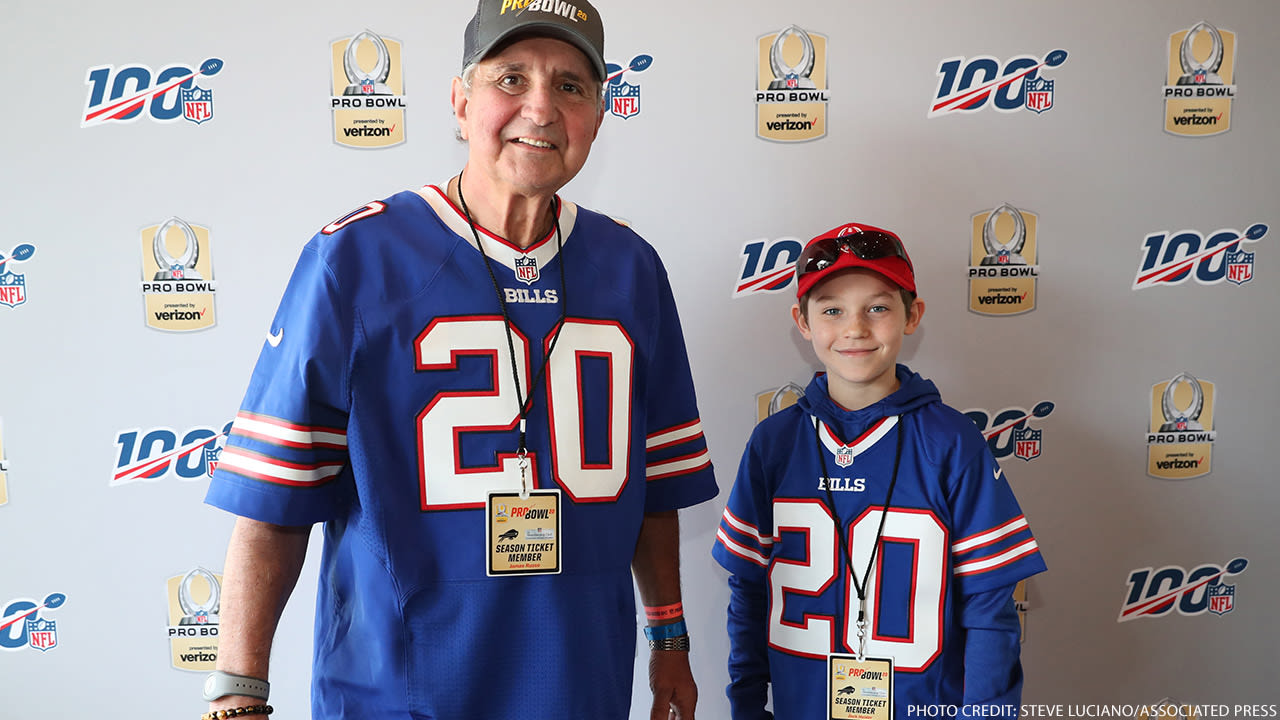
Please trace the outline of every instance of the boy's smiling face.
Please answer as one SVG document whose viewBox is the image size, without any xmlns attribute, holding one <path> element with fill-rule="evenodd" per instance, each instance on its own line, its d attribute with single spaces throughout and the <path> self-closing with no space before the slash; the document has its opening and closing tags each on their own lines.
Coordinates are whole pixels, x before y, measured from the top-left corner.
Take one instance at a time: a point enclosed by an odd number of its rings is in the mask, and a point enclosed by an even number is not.
<svg viewBox="0 0 1280 720">
<path fill-rule="evenodd" d="M 879 273 L 864 269 L 849 269 L 825 278 L 809 292 L 806 317 L 798 304 L 792 307 L 792 315 L 802 335 L 811 342 L 816 354 L 827 370 L 829 396 L 839 405 L 850 410 L 861 409 L 887 396 L 897 389 L 896 362 L 904 337 L 915 332 L 924 313 L 924 303 L 917 298 L 906 308 L 899 287 Z"/>
</svg>

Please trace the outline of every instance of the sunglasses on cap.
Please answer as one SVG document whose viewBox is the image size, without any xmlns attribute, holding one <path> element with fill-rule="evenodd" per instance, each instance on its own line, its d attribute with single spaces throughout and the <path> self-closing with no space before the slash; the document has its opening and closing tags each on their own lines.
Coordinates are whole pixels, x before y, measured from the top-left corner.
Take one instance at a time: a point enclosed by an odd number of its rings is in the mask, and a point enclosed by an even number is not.
<svg viewBox="0 0 1280 720">
<path fill-rule="evenodd" d="M 868 227 L 846 226 L 813 240 L 804 248 L 796 263 L 796 277 L 800 294 L 804 293 L 825 274 L 836 267 L 863 267 L 878 271 L 906 289 L 914 291 L 913 266 L 900 239 L 890 232 Z M 905 265 L 905 269 L 893 263 L 884 264 L 877 262 L 898 257 Z"/>
<path fill-rule="evenodd" d="M 840 237 L 826 238 L 813 242 L 804 248 L 797 262 L 797 278 L 799 279 L 810 273 L 820 271 L 835 264 L 841 253 L 851 253 L 862 260 L 876 260 L 891 257 L 898 257 L 907 263 L 908 268 L 912 268 L 911 262 L 900 239 L 889 233 L 876 230 L 860 230 L 854 233 Z"/>
</svg>

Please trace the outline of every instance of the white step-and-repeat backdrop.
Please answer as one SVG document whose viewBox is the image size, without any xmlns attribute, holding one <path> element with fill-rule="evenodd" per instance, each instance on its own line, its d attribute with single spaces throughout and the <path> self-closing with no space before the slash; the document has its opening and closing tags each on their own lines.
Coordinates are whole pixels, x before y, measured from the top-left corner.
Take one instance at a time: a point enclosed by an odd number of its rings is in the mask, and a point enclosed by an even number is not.
<svg viewBox="0 0 1280 720">
<path fill-rule="evenodd" d="M 928 312 L 902 357 L 981 427 L 1011 478 L 1051 568 L 1025 587 L 1024 660 L 1028 714 L 1102 715 L 1168 699 L 1208 715 L 1275 714 L 1279 638 L 1271 606 L 1280 587 L 1276 447 L 1279 262 L 1280 5 L 1268 0 L 1083 2 L 600 2 L 612 70 L 606 120 L 587 166 L 564 196 L 629 221 L 664 257 L 681 309 L 721 497 L 682 513 L 684 586 L 703 718 L 726 718 L 725 576 L 708 554 L 740 453 L 754 422 L 819 367 L 787 316 L 795 292 L 788 273 L 804 239 L 850 219 L 897 229 L 911 249 Z M 232 518 L 201 503 L 220 436 L 234 415 L 275 306 L 302 244 L 317 228 L 370 200 L 454 175 L 465 161 L 447 99 L 471 3 L 93 3 L 70 9 L 31 0 L 9 0 L 0 57 L 11 87 L 0 124 L 4 185 L 0 242 L 0 705 L 2 717 L 197 716 L 199 686 L 217 651 L 215 587 Z M 278 717 L 306 717 L 316 547 L 280 630 L 272 666 Z M 375 65 L 377 38 L 390 65 L 379 94 L 351 101 L 345 64 Z M 642 651 L 632 718 L 645 717 L 648 703 Z"/>
</svg>

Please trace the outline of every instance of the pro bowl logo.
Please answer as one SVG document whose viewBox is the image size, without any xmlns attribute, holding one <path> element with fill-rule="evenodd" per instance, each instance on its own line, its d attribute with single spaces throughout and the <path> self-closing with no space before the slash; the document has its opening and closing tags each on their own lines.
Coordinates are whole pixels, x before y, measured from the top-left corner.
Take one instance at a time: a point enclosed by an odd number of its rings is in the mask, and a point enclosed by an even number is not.
<svg viewBox="0 0 1280 720">
<path fill-rule="evenodd" d="M 1035 309 L 1037 282 L 1039 276 L 1038 253 L 1038 215 L 1005 202 L 989 211 L 976 213 L 971 218 L 968 277 L 970 289 L 969 310 L 978 314 L 993 316 L 1007 316 L 1029 312 Z"/>
<path fill-rule="evenodd" d="M 609 113 L 625 120 L 639 114 L 641 110 L 641 89 L 638 82 L 632 83 L 627 81 L 626 72 L 639 73 L 651 67 L 653 62 L 652 56 L 647 54 L 637 54 L 625 67 L 615 63 L 606 64 L 605 102 Z"/>
<path fill-rule="evenodd" d="M 826 135 L 829 94 L 826 36 L 792 25 L 774 33 L 761 36 L 757 39 L 757 74 L 755 92 L 757 115 L 757 134 L 761 139 L 783 142 L 800 142 L 818 139 Z"/>
<path fill-rule="evenodd" d="M 214 101 L 212 91 L 197 84 L 200 79 L 215 76 L 223 69 L 223 60 L 210 57 L 196 68 L 183 64 L 172 64 L 155 71 L 146 65 L 138 64 L 94 66 L 88 70 L 85 81 L 89 89 L 80 124 L 82 128 L 94 127 L 109 123 L 130 123 L 144 117 L 156 122 L 167 123 L 183 120 L 199 125 L 214 119 Z"/>
<path fill-rule="evenodd" d="M 1067 51 L 1058 49 L 1049 52 L 1042 57 L 1031 55 L 1019 55 L 1003 62 L 992 56 L 952 57 L 940 61 L 937 71 L 939 79 L 937 89 L 927 117 L 934 118 L 957 113 L 976 113 L 990 106 L 1001 113 L 1013 113 L 1025 110 L 1041 115 L 1055 106 L 1055 81 L 1038 75 L 1042 69 L 1059 67 L 1067 58 Z"/>
<path fill-rule="evenodd" d="M 1236 51 L 1236 34 L 1203 21 L 1187 29 L 1175 32 L 1169 36 L 1166 80 L 1163 90 L 1165 101 L 1164 131 L 1186 137 L 1202 137 L 1220 134 L 1230 130 L 1232 105 L 1235 97 L 1234 70 Z"/>
<path fill-rule="evenodd" d="M 1056 407 L 1052 401 L 1043 401 L 1036 404 L 1030 412 L 1020 407 L 1010 407 L 993 413 L 979 408 L 962 411 L 966 416 L 973 420 L 983 434 L 993 455 L 998 460 L 1012 456 L 1029 462 L 1042 454 L 1043 429 L 1029 427 L 1028 423 L 1032 418 L 1043 419 L 1049 416 Z"/>
<path fill-rule="evenodd" d="M 166 583 L 168 603 L 168 624 L 166 631 L 170 646 L 172 667 L 182 670 L 208 672 L 213 670 L 217 657 L 221 585 L 222 577 L 201 567 L 197 567 L 183 574 L 170 577 Z"/>
<path fill-rule="evenodd" d="M 786 291 L 792 283 L 796 263 L 803 249 L 803 244 L 798 238 L 784 237 L 774 240 L 760 239 L 746 242 L 742 250 L 742 267 L 732 297 L 739 298 L 762 293 L 777 293 Z"/>
<path fill-rule="evenodd" d="M 195 481 L 210 476 L 209 462 L 217 460 L 217 451 L 211 456 L 206 450 L 217 450 L 231 430 L 231 422 L 227 422 L 220 432 L 209 427 L 195 427 L 181 433 L 162 427 L 148 430 L 132 429 L 119 432 L 115 440 L 116 450 L 115 469 L 108 486 L 116 487 L 137 482 L 155 482 L 173 476 L 185 481 Z"/>
<path fill-rule="evenodd" d="M 1249 559 L 1239 556 L 1223 566 L 1210 563 L 1188 570 L 1180 566 L 1171 565 L 1160 568 L 1145 567 L 1131 571 L 1127 583 L 1129 589 L 1117 620 L 1121 623 L 1142 618 L 1155 618 L 1167 616 L 1174 610 L 1182 616 L 1194 616 L 1209 613 L 1220 617 L 1235 610 L 1236 586 L 1225 582 L 1228 577 L 1241 574 L 1248 567 Z"/>
<path fill-rule="evenodd" d="M 1179 285 L 1192 278 L 1200 285 L 1212 285 L 1228 282 L 1239 286 L 1254 279 L 1255 252 L 1245 250 L 1245 245 L 1255 243 L 1267 234 L 1269 227 L 1262 223 L 1253 223 L 1243 232 L 1230 228 L 1224 228 L 1205 234 L 1189 229 L 1174 232 L 1158 231 L 1150 233 L 1144 238 L 1140 251 L 1140 262 L 1132 287 L 1135 291 L 1154 287 Z"/>
<path fill-rule="evenodd" d="M 1151 389 L 1150 422 L 1146 440 L 1148 447 L 1147 475 L 1164 479 L 1188 479 L 1208 475 L 1211 469 L 1213 443 L 1217 440 L 1214 429 L 1214 407 L 1216 396 L 1214 383 L 1196 377 L 1184 371 L 1167 381 L 1156 383 Z"/>
<path fill-rule="evenodd" d="M 213 276 L 209 228 L 172 217 L 162 223 L 148 226 L 141 230 L 142 274 L 141 289 L 143 294 L 146 325 L 159 330 L 182 332 L 206 329 L 216 324 L 214 297 L 217 288 Z"/>
<path fill-rule="evenodd" d="M 766 418 L 796 403 L 804 394 L 803 388 L 795 383 L 788 383 L 780 387 L 763 391 L 756 395 L 756 411 L 757 422 L 761 422 Z"/>
<path fill-rule="evenodd" d="M 348 37 L 331 42 L 331 108 L 333 115 L 334 143 L 353 148 L 382 148 L 397 145 L 405 141 L 405 118 L 407 103 L 403 87 L 402 45 L 396 40 L 365 30 Z"/>
<path fill-rule="evenodd" d="M 49 611 L 60 608 L 66 602 L 66 594 L 55 592 L 47 595 L 40 601 L 34 599 L 20 598 L 8 601 L 0 615 L 0 650 L 15 651 L 30 649 L 46 652 L 55 648 L 59 642 L 57 622 L 49 617 Z"/>
<path fill-rule="evenodd" d="M 21 243 L 10 250 L 7 256 L 0 251 L 0 304 L 12 308 L 24 304 L 27 300 L 26 275 L 15 272 L 20 264 L 30 259 L 35 254 L 35 246 L 29 243 Z"/>
</svg>

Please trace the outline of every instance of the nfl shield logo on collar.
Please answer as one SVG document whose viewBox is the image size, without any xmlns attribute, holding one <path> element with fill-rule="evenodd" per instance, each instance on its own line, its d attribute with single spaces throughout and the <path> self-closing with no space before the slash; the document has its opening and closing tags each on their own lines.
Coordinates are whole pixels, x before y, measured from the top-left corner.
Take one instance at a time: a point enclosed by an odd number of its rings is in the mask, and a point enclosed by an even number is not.
<svg viewBox="0 0 1280 720">
<path fill-rule="evenodd" d="M 835 454 L 835 463 L 841 467 L 849 467 L 853 462 L 854 455 L 852 447 L 840 447 Z"/>
<path fill-rule="evenodd" d="M 528 285 L 530 285 L 539 279 L 539 271 L 536 258 L 528 256 L 523 257 L 517 257 L 514 262 L 515 266 L 515 275 L 516 279 Z"/>
</svg>

